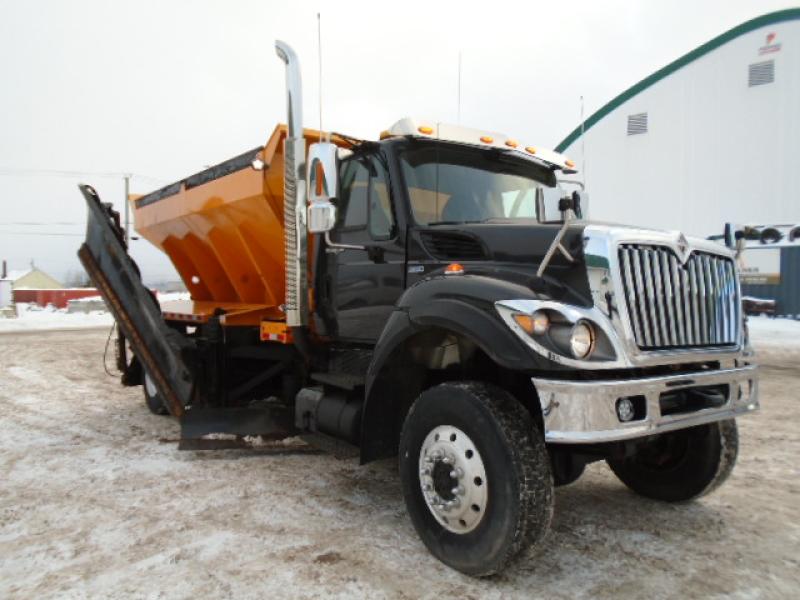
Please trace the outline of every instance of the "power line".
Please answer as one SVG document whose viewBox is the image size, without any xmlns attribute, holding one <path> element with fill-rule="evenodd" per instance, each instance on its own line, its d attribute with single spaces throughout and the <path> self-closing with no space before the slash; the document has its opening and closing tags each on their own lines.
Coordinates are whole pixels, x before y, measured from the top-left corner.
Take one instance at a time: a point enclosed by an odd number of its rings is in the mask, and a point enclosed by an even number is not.
<svg viewBox="0 0 800 600">
<path fill-rule="evenodd" d="M 27 221 L 5 222 L 0 222 L 0 226 L 70 226 L 78 226 L 85 225 L 85 222 L 71 222 L 61 221 L 39 222 Z"/>
<path fill-rule="evenodd" d="M 44 232 L 30 232 L 10 231 L 6 231 L 0 230 L 0 234 L 5 235 L 11 235 L 34 236 L 53 236 L 80 237 L 84 237 L 85 234 L 75 233 Z"/>
<path fill-rule="evenodd" d="M 107 172 L 78 171 L 47 169 L 32 169 L 9 167 L 0 167 L 0 175 L 17 176 L 48 176 L 73 178 L 80 177 L 94 177 L 120 179 L 127 176 L 158 183 L 168 183 L 169 181 L 165 179 L 137 173 Z"/>
</svg>

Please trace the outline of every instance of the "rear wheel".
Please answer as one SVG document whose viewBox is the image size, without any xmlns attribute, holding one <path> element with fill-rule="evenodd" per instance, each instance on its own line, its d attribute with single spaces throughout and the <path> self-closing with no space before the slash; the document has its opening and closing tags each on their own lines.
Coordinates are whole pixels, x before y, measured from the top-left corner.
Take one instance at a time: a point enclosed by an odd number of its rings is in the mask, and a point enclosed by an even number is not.
<svg viewBox="0 0 800 600">
<path fill-rule="evenodd" d="M 732 419 L 659 435 L 649 442 L 641 446 L 635 454 L 620 460 L 608 459 L 608 464 L 620 480 L 632 490 L 646 497 L 669 502 L 687 501 L 710 493 L 725 481 L 733 469 L 738 453 L 738 435 L 736 423 Z"/>
<path fill-rule="evenodd" d="M 153 414 L 160 415 L 167 415 L 168 411 L 162 395 L 158 391 L 157 387 L 149 374 L 145 372 L 143 386 L 145 401 L 148 408 Z"/>
<path fill-rule="evenodd" d="M 498 572 L 527 546 L 540 540 L 548 530 L 553 510 L 553 484 L 549 458 L 541 435 L 529 415 L 514 397 L 500 388 L 480 382 L 445 383 L 423 392 L 411 408 L 404 424 L 400 445 L 400 470 L 405 500 L 413 525 L 430 552 L 445 564 L 468 575 L 487 576 Z"/>
</svg>

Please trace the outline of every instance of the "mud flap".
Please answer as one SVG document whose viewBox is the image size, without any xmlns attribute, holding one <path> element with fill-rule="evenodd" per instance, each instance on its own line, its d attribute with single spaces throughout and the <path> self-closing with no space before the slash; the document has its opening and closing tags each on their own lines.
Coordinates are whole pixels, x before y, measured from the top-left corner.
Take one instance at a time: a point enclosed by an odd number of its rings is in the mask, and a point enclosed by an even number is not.
<svg viewBox="0 0 800 600">
<path fill-rule="evenodd" d="M 79 259 L 111 311 L 120 329 L 129 342 L 135 355 L 152 378 L 172 415 L 181 418 L 192 397 L 193 376 L 183 357 L 194 348 L 190 341 L 168 327 L 162 317 L 160 307 L 150 292 L 142 283 L 138 267 L 127 253 L 123 232 L 119 224 L 119 216 L 110 205 L 101 202 L 97 193 L 90 185 L 79 185 L 87 203 L 88 213 L 86 240 L 78 252 Z"/>
</svg>

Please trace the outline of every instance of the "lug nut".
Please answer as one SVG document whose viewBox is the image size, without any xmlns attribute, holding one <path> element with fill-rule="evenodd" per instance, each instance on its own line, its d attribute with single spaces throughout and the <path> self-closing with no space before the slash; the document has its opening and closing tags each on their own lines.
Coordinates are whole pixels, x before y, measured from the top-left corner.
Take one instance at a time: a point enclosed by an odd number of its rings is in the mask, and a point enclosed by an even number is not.
<svg viewBox="0 0 800 600">
<path fill-rule="evenodd" d="M 459 485 L 459 486 L 452 488 L 451 493 L 456 496 L 463 495 L 464 495 L 465 491 L 464 487 Z"/>
<path fill-rule="evenodd" d="M 426 491 L 431 491 L 432 489 L 432 485 L 429 483 L 425 483 L 422 487 L 423 490 Z"/>
<path fill-rule="evenodd" d="M 442 458 L 442 463 L 447 464 L 452 464 L 453 461 L 452 460 L 449 456 L 446 456 Z"/>
<path fill-rule="evenodd" d="M 425 476 L 429 476 L 431 473 L 431 469 L 428 467 L 424 467 L 424 468 L 420 470 L 420 476 L 425 477 Z"/>
<path fill-rule="evenodd" d="M 454 468 L 456 469 L 451 470 L 450 475 L 451 478 L 457 479 L 461 479 L 464 475 L 463 470 L 459 467 Z"/>
</svg>

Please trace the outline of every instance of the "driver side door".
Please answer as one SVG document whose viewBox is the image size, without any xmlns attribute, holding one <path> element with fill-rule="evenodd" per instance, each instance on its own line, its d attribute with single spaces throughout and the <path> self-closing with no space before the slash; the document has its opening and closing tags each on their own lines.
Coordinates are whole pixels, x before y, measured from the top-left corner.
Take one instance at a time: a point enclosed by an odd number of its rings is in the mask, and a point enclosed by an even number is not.
<svg viewBox="0 0 800 600">
<path fill-rule="evenodd" d="M 405 289 L 405 249 L 397 222 L 386 160 L 378 153 L 352 156 L 342 162 L 340 170 L 340 188 L 337 201 L 338 209 L 337 225 L 331 233 L 333 243 L 348 247 L 327 247 L 327 271 L 329 275 L 330 304 L 333 314 L 335 337 L 341 341 L 373 342 L 378 339 L 398 299 Z"/>
</svg>

